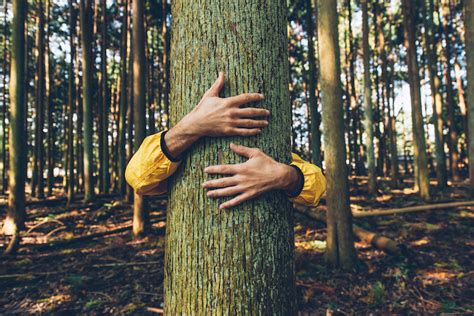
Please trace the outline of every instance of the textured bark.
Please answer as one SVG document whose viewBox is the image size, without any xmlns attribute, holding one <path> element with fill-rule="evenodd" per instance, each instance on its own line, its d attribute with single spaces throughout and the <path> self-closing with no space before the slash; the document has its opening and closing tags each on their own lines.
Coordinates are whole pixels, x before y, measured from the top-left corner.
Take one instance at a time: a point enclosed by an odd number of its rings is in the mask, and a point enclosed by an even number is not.
<svg viewBox="0 0 474 316">
<path fill-rule="evenodd" d="M 121 44 L 121 51 L 120 85 L 120 103 L 119 107 L 118 138 L 118 170 L 119 194 L 123 197 L 126 192 L 125 170 L 126 166 L 126 124 L 127 102 L 127 58 L 128 26 L 128 0 L 123 0 L 122 30 L 121 28 L 122 35 Z"/>
<path fill-rule="evenodd" d="M 132 0 L 133 40 L 132 48 L 133 64 L 133 89 L 134 119 L 134 151 L 137 151 L 146 135 L 146 68 L 144 18 L 143 7 L 143 0 Z M 135 194 L 134 202 L 133 225 L 133 235 L 140 236 L 145 233 L 148 223 L 148 218 L 143 197 Z"/>
<path fill-rule="evenodd" d="M 435 136 L 435 144 L 436 172 L 439 189 L 444 189 L 447 184 L 447 176 L 446 161 L 444 149 L 444 136 L 443 131 L 444 127 L 443 116 L 443 100 L 441 92 L 441 81 L 438 72 L 438 64 L 437 55 L 435 51 L 434 38 L 434 34 L 433 11 L 434 11 L 433 0 L 428 0 L 429 3 L 423 0 L 422 7 L 424 11 L 425 33 L 424 31 L 426 53 L 428 61 L 428 71 L 430 82 L 431 95 L 433 108 L 433 117 Z"/>
<path fill-rule="evenodd" d="M 93 64 L 92 55 L 92 8 L 92 0 L 80 0 L 80 18 L 81 32 L 82 56 L 82 67 L 83 77 L 82 82 L 83 94 L 83 144 L 84 182 L 84 200 L 89 201 L 93 199 L 94 195 L 93 162 L 93 120 L 92 111 L 93 81 L 92 68 Z"/>
<path fill-rule="evenodd" d="M 414 22 L 414 9 L 410 0 L 402 0 L 403 14 L 403 18 L 405 33 L 405 45 L 407 49 L 407 61 L 409 77 L 410 90 L 412 114 L 413 148 L 415 168 L 415 182 L 418 183 L 420 196 L 425 200 L 430 200 L 428 164 L 427 158 L 424 125 L 422 114 L 422 110 L 420 86 L 421 78 L 420 80 L 419 69 L 417 60 L 416 45 L 416 38 Z"/>
<path fill-rule="evenodd" d="M 263 92 L 266 97 L 265 101 L 255 105 L 270 109 L 272 113 L 270 125 L 256 138 L 203 138 L 191 148 L 171 181 L 166 234 L 165 269 L 165 313 L 169 315 L 242 314 L 290 315 L 295 313 L 293 264 L 292 260 L 293 242 L 292 209 L 287 197 L 281 192 L 272 192 L 229 210 L 218 211 L 218 204 L 223 201 L 208 199 L 200 184 L 208 178 L 203 171 L 206 166 L 222 163 L 237 163 L 245 160 L 229 151 L 230 140 L 241 144 L 259 148 L 277 160 L 286 163 L 290 161 L 291 112 L 288 85 L 288 68 L 286 1 L 208 0 L 197 2 L 174 0 L 172 4 L 173 30 L 170 55 L 174 57 L 171 61 L 171 125 L 175 124 L 198 103 L 205 91 L 215 80 L 219 70 L 224 71 L 227 79 L 223 95 L 228 96 L 246 92 Z"/>
<path fill-rule="evenodd" d="M 468 128 L 469 162 L 469 168 L 470 186 L 473 193 L 474 191 L 474 0 L 464 0 L 465 28 L 466 32 L 465 36 L 466 44 L 467 79 L 467 101 L 468 109 L 467 113 L 468 117 Z"/>
<path fill-rule="evenodd" d="M 368 7 L 367 0 L 362 0 L 363 22 L 363 53 L 364 75 L 364 128 L 366 136 L 365 140 L 366 144 L 367 169 L 368 173 L 368 189 L 369 195 L 373 196 L 376 195 L 377 190 L 376 185 L 375 162 L 374 149 L 374 119 L 372 102 L 371 98 L 372 94 L 370 72 L 370 57 L 369 38 Z"/>
<path fill-rule="evenodd" d="M 51 197 L 53 193 L 54 179 L 54 138 L 53 115 L 53 105 L 51 95 L 52 78 L 49 39 L 50 41 L 50 0 L 45 0 L 45 10 L 46 16 L 45 27 L 46 31 L 45 38 L 45 101 L 47 117 L 46 116 L 48 129 L 47 136 L 47 195 Z"/>
<path fill-rule="evenodd" d="M 9 90 L 10 94 L 10 115 L 9 152 L 10 165 L 9 176 L 9 190 L 7 216 L 3 226 L 3 233 L 9 235 L 18 235 L 19 231 L 24 227 L 24 221 L 26 216 L 25 207 L 25 184 L 27 156 L 26 158 L 27 149 L 25 121 L 25 67 L 25 24 L 27 8 L 27 4 L 26 0 L 13 0 L 12 5 L 13 11 L 11 49 L 10 84 Z"/>
<path fill-rule="evenodd" d="M 320 128 L 321 116 L 318 110 L 317 97 L 316 93 L 317 81 L 314 38 L 315 32 L 315 28 L 313 19 L 314 11 L 311 0 L 306 0 L 306 20 L 308 39 L 308 61 L 309 65 L 308 80 L 309 111 L 311 116 L 311 123 L 310 127 L 311 137 L 311 146 L 310 144 L 312 161 L 315 165 L 321 166 L 321 135 Z"/>
<path fill-rule="evenodd" d="M 350 270 L 355 268 L 356 258 L 353 241 L 351 212 L 349 204 L 349 196 L 346 161 L 346 153 L 344 141 L 344 130 L 342 96 L 340 76 L 338 33 L 337 2 L 330 0 L 319 0 L 318 29 L 320 72 L 320 82 L 321 86 L 323 114 L 325 163 L 327 182 L 327 204 L 328 208 L 327 221 L 328 229 L 326 259 L 330 266 Z"/>
</svg>

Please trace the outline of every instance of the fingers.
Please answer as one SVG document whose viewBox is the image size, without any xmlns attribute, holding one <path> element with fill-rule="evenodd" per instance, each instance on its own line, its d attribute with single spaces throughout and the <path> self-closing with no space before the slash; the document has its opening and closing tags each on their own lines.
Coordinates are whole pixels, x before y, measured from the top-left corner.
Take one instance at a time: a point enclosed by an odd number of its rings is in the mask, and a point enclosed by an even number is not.
<svg viewBox="0 0 474 316">
<path fill-rule="evenodd" d="M 210 166 L 205 168 L 204 171 L 205 173 L 210 174 L 235 174 L 237 173 L 239 169 L 239 165 L 217 165 L 213 166 Z"/>
<path fill-rule="evenodd" d="M 231 187 L 230 187 L 219 189 L 212 190 L 207 192 L 207 197 L 213 198 L 217 198 L 224 197 L 233 196 L 242 192 L 243 189 L 239 186 L 233 186 Z"/>
<path fill-rule="evenodd" d="M 249 158 L 253 156 L 257 153 L 258 153 L 258 149 L 235 144 L 231 142 L 230 146 L 231 150 L 237 154 L 241 156 L 243 156 Z"/>
<path fill-rule="evenodd" d="M 235 96 L 226 98 L 226 101 L 235 106 L 238 106 L 252 102 L 255 102 L 262 101 L 264 98 L 263 94 L 255 93 L 245 93 Z"/>
<path fill-rule="evenodd" d="M 219 75 L 217 79 L 214 83 L 206 93 L 207 96 L 218 96 L 221 90 L 224 85 L 225 79 L 224 74 L 223 72 L 219 72 Z"/>
<path fill-rule="evenodd" d="M 238 126 L 240 128 L 244 127 L 245 128 L 260 128 L 268 126 L 268 121 L 264 120 L 246 119 L 239 119 L 238 121 L 237 119 L 236 126 Z"/>
<path fill-rule="evenodd" d="M 248 129 L 246 128 L 234 128 L 232 129 L 230 134 L 234 136 L 247 136 L 245 137 L 258 135 L 261 133 L 261 129 L 257 128 Z"/>
<path fill-rule="evenodd" d="M 237 179 L 234 177 L 226 177 L 224 178 L 211 180 L 207 181 L 202 184 L 202 187 L 207 189 L 218 188 L 222 188 L 232 186 L 237 184 Z"/>
<path fill-rule="evenodd" d="M 252 198 L 252 194 L 248 193 L 243 193 L 230 200 L 223 203 L 219 206 L 219 209 L 227 209 L 238 205 Z"/>
<path fill-rule="evenodd" d="M 267 109 L 253 108 L 241 108 L 236 112 L 239 117 L 245 117 L 249 118 L 254 117 L 266 117 L 270 115 L 270 111 L 266 110 Z"/>
</svg>

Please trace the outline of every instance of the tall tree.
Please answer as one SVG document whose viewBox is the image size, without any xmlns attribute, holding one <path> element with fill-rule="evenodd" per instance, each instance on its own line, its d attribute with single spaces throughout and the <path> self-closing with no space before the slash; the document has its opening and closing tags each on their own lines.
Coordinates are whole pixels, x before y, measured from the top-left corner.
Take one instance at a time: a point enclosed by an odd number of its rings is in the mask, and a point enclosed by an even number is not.
<svg viewBox="0 0 474 316">
<path fill-rule="evenodd" d="M 446 161 L 444 149 L 444 139 L 443 104 L 443 100 L 441 92 L 441 80 L 438 74 L 438 63 L 434 40 L 434 30 L 433 15 L 434 9 L 433 0 L 423 0 L 422 4 L 425 27 L 424 35 L 425 39 L 425 48 L 428 61 L 428 71 L 430 83 L 432 106 L 433 104 L 433 118 L 435 137 L 435 144 L 436 172 L 439 189 L 444 189 L 447 184 L 447 178 Z"/>
<path fill-rule="evenodd" d="M 217 313 L 290 315 L 295 313 L 293 266 L 292 262 L 293 234 L 292 211 L 287 197 L 280 192 L 272 192 L 227 211 L 218 211 L 218 201 L 209 199 L 200 184 L 208 177 L 202 172 L 206 165 L 242 162 L 242 158 L 235 155 L 229 150 L 230 138 L 209 138 L 201 141 L 192 148 L 172 180 L 167 217 L 164 297 L 166 313 L 170 315 L 181 314 L 207 314 L 211 311 Z M 173 27 L 170 56 L 175 56 L 171 61 L 171 126 L 194 108 L 207 87 L 214 81 L 218 71 L 223 70 L 229 79 L 224 89 L 226 96 L 258 91 L 266 96 L 263 106 L 271 110 L 272 122 L 259 137 L 237 139 L 240 144 L 259 148 L 281 162 L 289 162 L 291 146 L 291 116 L 288 86 L 289 80 L 286 1 L 268 1 L 263 7 L 261 2 L 256 0 L 207 0 L 198 2 L 181 0 L 173 0 L 172 5 Z"/>
<path fill-rule="evenodd" d="M 7 126 L 8 106 L 7 93 L 8 95 L 7 87 L 8 65 L 7 61 L 9 56 L 9 51 L 10 51 L 7 38 L 8 38 L 8 26 L 7 22 L 8 12 L 8 6 L 6 2 L 5 3 L 3 15 L 4 33 L 3 61 L 2 64 L 3 74 L 2 72 L 3 77 L 2 88 L 3 86 L 2 97 L 3 102 L 2 113 L 2 138 L 1 147 L 2 175 L 0 179 L 1 189 L 2 194 L 5 194 L 7 187 L 7 152 L 6 148 L 7 140 Z"/>
<path fill-rule="evenodd" d="M 122 4 L 123 8 L 122 23 L 121 31 L 122 35 L 120 46 L 121 53 L 120 82 L 119 112 L 118 133 L 118 159 L 119 193 L 122 197 L 125 196 L 126 190 L 125 174 L 126 162 L 126 124 L 127 102 L 127 58 L 128 26 L 128 0 L 124 0 Z"/>
<path fill-rule="evenodd" d="M 69 32 L 70 54 L 70 59 L 68 73 L 68 112 L 67 116 L 68 120 L 67 127 L 67 179 L 66 186 L 67 196 L 67 204 L 70 205 L 74 198 L 74 186 L 75 182 L 74 171 L 74 122 L 73 118 L 76 99 L 75 96 L 75 80 L 74 63 L 76 56 L 74 41 L 76 24 L 76 11 L 74 7 L 74 0 L 68 0 L 69 8 Z"/>
<path fill-rule="evenodd" d="M 102 0 L 101 3 L 102 18 L 101 33 L 101 100 L 102 108 L 100 127 L 101 125 L 101 133 L 100 137 L 101 143 L 101 158 L 100 165 L 102 178 L 101 179 L 101 191 L 105 193 L 109 191 L 110 180 L 109 167 L 109 128 L 108 123 L 109 109 L 108 86 L 107 63 L 107 7 L 106 0 Z"/>
<path fill-rule="evenodd" d="M 373 196 L 377 193 L 376 182 L 375 157 L 374 152 L 374 131 L 373 127 L 374 123 L 374 119 L 372 101 L 371 79 L 370 72 L 370 58 L 369 35 L 368 10 L 368 0 L 361 0 L 363 16 L 362 18 L 363 48 L 364 79 L 364 128 L 366 136 L 365 143 L 366 141 L 366 152 L 368 176 L 368 189 L 369 195 Z"/>
<path fill-rule="evenodd" d="M 82 71 L 83 75 L 82 79 L 83 127 L 83 145 L 84 183 L 84 201 L 91 201 L 94 197 L 93 161 L 93 120 L 92 111 L 93 83 L 92 68 L 93 64 L 92 55 L 92 29 L 93 23 L 92 0 L 80 0 L 80 17 L 82 56 Z"/>
<path fill-rule="evenodd" d="M 416 32 L 414 21 L 415 17 L 415 12 L 413 4 L 410 0 L 402 0 L 403 20 L 405 32 L 405 44 L 407 51 L 407 57 L 408 73 L 410 88 L 412 115 L 413 150 L 415 165 L 415 178 L 421 197 L 425 200 L 430 200 L 428 163 L 426 151 L 426 147 L 422 108 L 420 86 L 420 79 L 419 68 L 417 59 Z"/>
<path fill-rule="evenodd" d="M 10 94 L 10 123 L 9 144 L 10 167 L 9 174 L 9 191 L 7 215 L 3 227 L 3 233 L 7 235 L 12 235 L 18 238 L 19 232 L 24 226 L 24 221 L 26 216 L 25 207 L 25 177 L 26 179 L 27 150 L 25 120 L 26 116 L 25 109 L 25 45 L 25 25 L 27 9 L 27 0 L 12 0 L 13 13 L 12 26 L 11 49 L 10 86 L 9 90 Z M 10 246 L 8 250 L 14 250 Z"/>
<path fill-rule="evenodd" d="M 44 198 L 44 179 L 43 175 L 44 167 L 44 117 L 45 111 L 44 107 L 45 95 L 45 47 L 44 43 L 45 35 L 44 0 L 37 0 L 37 28 L 36 39 L 37 61 L 36 59 L 37 71 L 35 77 L 35 88 L 36 94 L 35 98 L 36 106 L 35 121 L 36 119 L 35 130 L 35 155 L 33 163 L 34 163 L 34 180 L 32 186 L 32 194 L 40 198 Z"/>
<path fill-rule="evenodd" d="M 51 19 L 50 16 L 50 0 L 45 0 L 45 7 L 46 17 L 45 25 L 46 32 L 45 39 L 45 101 L 47 117 L 47 149 L 47 193 L 49 197 L 53 194 L 54 178 L 54 161 L 55 163 L 54 155 L 55 151 L 54 146 L 53 106 L 51 95 L 51 87 L 53 82 L 52 78 L 50 48 L 50 35 L 51 31 L 50 24 Z"/>
<path fill-rule="evenodd" d="M 469 168 L 470 186 L 473 193 L 474 191 L 474 0 L 464 0 L 465 30 L 466 51 L 467 73 L 467 87 L 466 91 L 468 91 L 467 99 L 468 109 L 468 129 L 466 132 L 468 133 L 469 149 Z"/>
<path fill-rule="evenodd" d="M 315 29 L 313 18 L 315 10 L 313 8 L 311 0 L 305 0 L 306 8 L 306 20 L 308 39 L 308 60 L 309 66 L 308 77 L 308 96 L 309 94 L 308 106 L 311 117 L 311 146 L 310 144 L 312 161 L 315 165 L 321 166 L 321 138 L 320 125 L 321 119 L 320 114 L 318 111 L 317 97 L 316 92 L 317 82 L 315 54 L 315 47 L 314 43 Z"/>
<path fill-rule="evenodd" d="M 146 135 L 146 67 L 144 17 L 144 13 L 143 0 L 132 0 L 132 16 L 133 25 L 132 29 L 133 35 L 132 51 L 133 61 L 133 85 L 134 125 L 134 151 L 137 151 Z M 133 226 L 133 235 L 139 236 L 145 233 L 148 222 L 148 218 L 145 206 L 145 202 L 143 196 L 135 194 L 134 203 Z"/>
<path fill-rule="evenodd" d="M 168 0 L 162 0 L 162 30 L 163 42 L 162 63 L 163 71 L 162 76 L 162 80 L 163 101 L 164 111 L 166 119 L 166 124 L 169 125 L 170 118 L 169 105 L 169 100 L 170 88 L 169 90 L 170 82 L 170 60 L 169 62 L 170 33 L 168 29 L 167 18 L 169 10 Z"/>
<path fill-rule="evenodd" d="M 458 141 L 458 136 L 455 119 L 455 104 L 453 86 L 451 71 L 452 73 L 452 64 L 451 60 L 452 56 L 452 45 L 451 40 L 452 26 L 450 20 L 451 15 L 450 12 L 450 0 L 442 0 L 442 13 L 443 17 L 442 22 L 443 30 L 445 41 L 445 46 L 443 50 L 444 54 L 445 70 L 444 74 L 446 83 L 446 100 L 448 135 L 447 141 L 449 149 L 450 165 L 450 170 L 453 180 L 458 181 L 459 179 L 459 173 L 458 166 L 459 162 Z"/>
<path fill-rule="evenodd" d="M 338 28 L 337 2 L 330 0 L 319 0 L 318 33 L 319 46 L 320 78 L 323 112 L 322 117 L 324 128 L 324 141 L 325 163 L 327 180 L 327 204 L 328 208 L 327 225 L 328 229 L 326 258 L 329 265 L 333 267 L 339 267 L 345 269 L 354 269 L 356 262 L 355 248 L 353 243 L 351 210 L 349 203 L 349 196 L 346 160 L 346 152 L 344 140 L 344 129 L 342 95 L 340 76 Z"/>
</svg>

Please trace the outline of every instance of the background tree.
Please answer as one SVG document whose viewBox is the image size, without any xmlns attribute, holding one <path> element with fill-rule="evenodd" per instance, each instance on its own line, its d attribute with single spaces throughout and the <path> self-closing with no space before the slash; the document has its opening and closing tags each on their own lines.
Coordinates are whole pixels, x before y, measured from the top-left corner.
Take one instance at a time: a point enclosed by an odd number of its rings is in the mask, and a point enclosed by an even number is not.
<svg viewBox="0 0 474 316">
<path fill-rule="evenodd" d="M 326 255 L 328 264 L 334 267 L 340 267 L 346 269 L 354 269 L 356 262 L 355 250 L 353 242 L 351 213 L 349 203 L 349 196 L 346 161 L 346 151 L 344 141 L 344 129 L 342 95 L 340 75 L 337 7 L 337 3 L 331 0 L 319 0 L 318 25 L 320 74 L 323 113 L 322 117 L 325 128 L 324 139 L 325 162 L 327 183 L 327 190 L 326 197 L 328 210 L 327 217 L 327 224 L 328 230 Z"/>
<path fill-rule="evenodd" d="M 202 139 L 191 149 L 172 181 L 167 217 L 165 261 L 165 307 L 168 314 L 204 314 L 211 310 L 217 313 L 228 311 L 235 313 L 276 314 L 293 314 L 295 310 L 292 255 L 293 232 L 291 207 L 287 198 L 282 192 L 273 192 L 234 208 L 230 211 L 219 211 L 218 206 L 219 201 L 208 199 L 200 185 L 206 177 L 201 167 L 221 163 L 238 163 L 244 159 L 230 152 L 229 146 L 231 139 L 226 138 Z M 173 31 L 170 56 L 176 56 L 171 61 L 171 126 L 197 105 L 204 92 L 215 80 L 219 70 L 224 71 L 228 79 L 225 86 L 225 97 L 246 92 L 261 92 L 267 97 L 261 106 L 269 109 L 272 114 L 271 124 L 258 137 L 235 139 L 239 144 L 257 147 L 282 162 L 289 162 L 291 149 L 290 132 L 291 113 L 289 107 L 287 50 L 286 5 L 284 1 L 269 1 L 263 11 L 259 1 L 237 1 L 221 0 L 201 2 L 172 1 Z M 189 257 L 200 264 L 189 264 Z"/>
<path fill-rule="evenodd" d="M 10 162 L 9 179 L 9 191 L 7 215 L 3 227 L 3 233 L 7 235 L 11 235 L 15 236 L 12 241 L 19 235 L 19 231 L 23 228 L 26 215 L 25 208 L 25 202 L 26 158 L 26 138 L 25 119 L 26 115 L 25 110 L 25 93 L 24 89 L 25 77 L 25 26 L 27 10 L 27 5 L 26 0 L 12 0 L 12 6 L 13 10 L 12 29 L 10 84 L 10 110 L 9 157 Z M 12 247 L 7 247 L 6 252 L 13 251 Z M 10 245 L 14 246 L 14 242 Z"/>
<path fill-rule="evenodd" d="M 405 45 L 407 49 L 407 59 L 411 101 L 412 115 L 413 143 L 413 148 L 415 167 L 415 181 L 420 192 L 420 196 L 425 200 L 430 200 L 430 198 L 428 164 L 426 152 L 426 145 L 422 109 L 420 86 L 420 78 L 416 50 L 416 32 L 414 24 L 415 10 L 410 0 L 403 0 L 402 3 L 404 16 L 403 17 L 405 32 Z"/>
<path fill-rule="evenodd" d="M 465 36 L 466 40 L 467 73 L 468 90 L 468 128 L 469 152 L 469 173 L 471 189 L 474 191 L 474 0 L 464 0 L 465 28 L 466 32 Z"/>
</svg>

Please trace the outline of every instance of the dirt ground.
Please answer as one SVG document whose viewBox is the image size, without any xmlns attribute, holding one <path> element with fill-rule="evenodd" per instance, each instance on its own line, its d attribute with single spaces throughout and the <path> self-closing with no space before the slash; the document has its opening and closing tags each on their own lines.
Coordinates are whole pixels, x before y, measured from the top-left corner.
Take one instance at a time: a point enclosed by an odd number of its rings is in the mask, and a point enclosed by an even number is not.
<svg viewBox="0 0 474 316">
<path fill-rule="evenodd" d="M 28 207 L 27 228 L 18 254 L 10 257 L 0 256 L 0 314 L 24 313 L 84 314 L 151 314 L 161 311 L 163 296 L 163 259 L 166 199 L 158 198 L 151 200 L 153 230 L 149 236 L 137 241 L 132 239 L 129 226 L 131 222 L 131 207 L 112 198 L 105 198 L 90 205 L 75 205 L 67 209 L 63 201 L 33 204 Z M 323 314 L 330 310 L 337 314 L 360 314 L 455 313 L 474 314 L 474 274 L 473 270 L 474 246 L 474 207 L 462 207 L 457 209 L 436 210 L 406 214 L 363 218 L 355 220 L 358 225 L 396 240 L 406 248 L 403 256 L 389 255 L 362 242 L 356 243 L 359 261 L 358 271 L 354 273 L 327 270 L 324 261 L 324 253 L 326 233 L 325 225 L 295 212 L 295 253 L 298 305 L 302 315 Z M 364 210 L 399 207 L 423 204 L 406 184 L 404 188 L 381 194 L 373 201 L 369 201 L 364 190 L 352 190 L 351 204 Z M 441 193 L 435 191 L 435 202 L 468 200 L 468 192 L 462 185 Z M 365 184 L 362 179 L 352 179 L 352 187 L 359 188 Z M 6 239 L 1 236 L 0 247 L 5 247 Z M 100 235 L 113 229 L 115 234 Z M 83 237 L 93 233 L 95 237 Z"/>
</svg>

